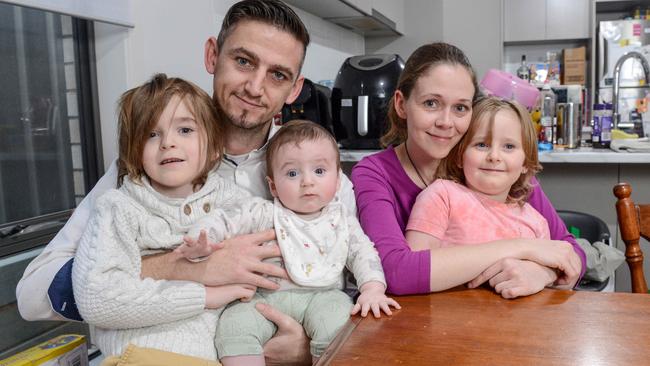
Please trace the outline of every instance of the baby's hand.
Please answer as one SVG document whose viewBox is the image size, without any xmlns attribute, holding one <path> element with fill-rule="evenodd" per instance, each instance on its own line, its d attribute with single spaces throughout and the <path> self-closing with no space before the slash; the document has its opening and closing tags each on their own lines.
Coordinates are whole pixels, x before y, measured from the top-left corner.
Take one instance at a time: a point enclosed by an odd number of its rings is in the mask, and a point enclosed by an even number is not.
<svg viewBox="0 0 650 366">
<path fill-rule="evenodd" d="M 206 291 L 206 302 L 205 309 L 214 309 L 222 307 L 233 301 L 238 300 L 245 302 L 250 301 L 253 297 L 256 290 L 255 286 L 244 284 L 236 284 L 232 285 L 225 285 L 212 287 L 208 286 L 205 287 Z"/>
<path fill-rule="evenodd" d="M 365 317 L 368 313 L 371 309 L 373 314 L 378 319 L 381 315 L 381 309 L 388 315 L 392 315 L 390 308 L 390 305 L 397 309 L 401 309 L 401 306 L 393 299 L 386 296 L 384 292 L 385 288 L 383 284 L 377 281 L 369 281 L 360 287 L 361 294 L 358 298 L 356 303 L 351 311 L 351 315 L 357 314 L 360 310 L 361 312 L 360 316 Z"/>
<path fill-rule="evenodd" d="M 187 259 L 191 261 L 196 262 L 204 260 L 211 254 L 219 248 L 218 244 L 209 243 L 205 230 L 201 230 L 200 234 L 197 240 L 194 239 L 187 236 L 183 238 L 184 243 L 175 249 L 174 252 L 179 253 Z"/>
</svg>

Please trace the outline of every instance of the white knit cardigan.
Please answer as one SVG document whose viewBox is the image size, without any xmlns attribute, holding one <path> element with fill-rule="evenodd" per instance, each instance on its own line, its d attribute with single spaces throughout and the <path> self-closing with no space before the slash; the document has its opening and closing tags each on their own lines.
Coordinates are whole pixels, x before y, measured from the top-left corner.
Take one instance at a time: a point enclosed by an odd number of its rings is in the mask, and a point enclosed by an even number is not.
<svg viewBox="0 0 650 366">
<path fill-rule="evenodd" d="M 203 285 L 194 282 L 141 279 L 141 255 L 174 248 L 182 242 L 182 238 L 192 224 L 217 207 L 231 206 L 250 195 L 230 181 L 225 180 L 212 171 L 206 183 L 199 191 L 184 199 L 174 199 L 163 196 L 154 190 L 145 178 L 139 185 L 126 178 L 121 188 L 110 190 L 97 200 L 97 204 L 82 239 L 75 257 L 73 268 L 73 288 L 78 308 L 85 321 L 95 326 L 94 342 L 106 356 L 121 354 L 129 343 L 214 360 L 217 356 L 213 341 L 217 320 L 221 310 L 205 310 L 205 290 Z"/>
</svg>

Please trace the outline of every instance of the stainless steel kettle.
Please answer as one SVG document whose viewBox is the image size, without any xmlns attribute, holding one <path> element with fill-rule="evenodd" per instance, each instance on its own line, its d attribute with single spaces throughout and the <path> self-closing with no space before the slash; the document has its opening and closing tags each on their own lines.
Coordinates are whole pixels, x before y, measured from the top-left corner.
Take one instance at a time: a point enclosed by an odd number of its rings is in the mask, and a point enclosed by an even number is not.
<svg viewBox="0 0 650 366">
<path fill-rule="evenodd" d="M 558 103 L 556 108 L 557 126 L 557 145 L 564 145 L 568 148 L 572 149 L 580 147 L 581 127 L 581 104 L 570 102 L 568 103 Z"/>
</svg>

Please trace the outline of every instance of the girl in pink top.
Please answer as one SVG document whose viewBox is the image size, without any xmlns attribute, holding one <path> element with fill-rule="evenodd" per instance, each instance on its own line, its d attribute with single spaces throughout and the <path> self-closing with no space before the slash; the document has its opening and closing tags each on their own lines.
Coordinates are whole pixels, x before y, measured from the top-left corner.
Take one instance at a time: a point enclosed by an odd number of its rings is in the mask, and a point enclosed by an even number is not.
<svg viewBox="0 0 650 366">
<path fill-rule="evenodd" d="M 505 297 L 523 296 L 537 292 L 539 287 L 554 283 L 569 288 L 573 287 L 583 271 L 585 260 L 584 253 L 571 236 L 535 180 L 532 179 L 533 191 L 527 201 L 548 220 L 552 240 L 518 238 L 489 241 L 482 245 L 445 247 L 416 251 L 411 249 L 405 239 L 406 224 L 417 195 L 435 180 L 439 164 L 460 140 L 469 127 L 473 105 L 478 93 L 476 78 L 471 65 L 462 51 L 450 44 L 434 43 L 421 46 L 408 59 L 398 82 L 397 89 L 389 106 L 388 118 L 389 130 L 381 140 L 388 149 L 365 158 L 353 168 L 352 177 L 361 225 L 380 253 L 390 293 L 408 294 L 440 291 L 470 282 L 470 286 L 477 286 L 488 280 L 493 288 L 502 283 L 501 294 Z"/>
<path fill-rule="evenodd" d="M 517 104 L 490 96 L 475 103 L 469 130 L 439 166 L 437 176 L 444 179 L 436 180 L 418 195 L 406 228 L 406 239 L 413 250 L 422 250 L 460 245 L 478 244 L 501 239 L 531 238 L 550 239 L 549 227 L 545 218 L 525 201 L 532 190 L 530 180 L 541 168 L 538 159 L 535 129 L 526 110 Z M 549 276 L 547 283 L 539 282 L 536 287 L 529 290 L 537 292 L 555 281 Z M 499 293 L 510 284 L 504 280 L 495 286 L 495 290 Z M 512 288 L 503 297 L 509 297 L 509 293 L 517 288 Z"/>
</svg>

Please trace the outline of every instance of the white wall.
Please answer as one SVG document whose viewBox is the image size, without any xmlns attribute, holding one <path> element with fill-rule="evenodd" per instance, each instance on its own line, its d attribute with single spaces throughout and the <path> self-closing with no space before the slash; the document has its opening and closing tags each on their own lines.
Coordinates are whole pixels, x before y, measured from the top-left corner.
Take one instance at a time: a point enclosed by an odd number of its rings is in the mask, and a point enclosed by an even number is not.
<svg viewBox="0 0 650 366">
<path fill-rule="evenodd" d="M 293 7 L 304 23 L 310 34 L 311 42 L 308 48 L 302 72 L 304 76 L 314 81 L 325 80 L 333 80 L 336 76 L 340 67 L 346 58 L 357 55 L 361 55 L 365 53 L 365 46 L 364 37 L 304 11 L 300 9 Z"/>
<path fill-rule="evenodd" d="M 95 22 L 95 45 L 100 122 L 104 164 L 105 170 L 117 156 L 117 125 L 116 104 L 119 97 L 127 88 L 129 68 L 127 66 L 127 50 L 128 31 L 124 27 Z"/>
<path fill-rule="evenodd" d="M 100 114 L 104 161 L 106 167 L 117 157 L 116 104 L 121 93 L 144 82 L 157 72 L 164 72 L 171 76 L 178 76 L 194 82 L 211 94 L 211 75 L 206 72 L 203 63 L 203 46 L 208 37 L 217 35 L 224 16 L 235 0 L 194 0 L 185 2 L 174 0 L 138 0 L 129 2 L 135 28 L 130 29 L 96 22 L 96 45 Z M 344 59 L 353 55 L 363 54 L 365 45 L 363 37 L 298 9 L 299 15 L 310 32 L 312 43 L 308 49 L 303 70 L 305 76 L 315 81 L 334 78 Z"/>
<path fill-rule="evenodd" d="M 465 52 L 474 68 L 479 81 L 490 68 L 500 69 L 502 62 L 502 0 L 443 0 L 443 40 L 458 47 Z"/>
</svg>

